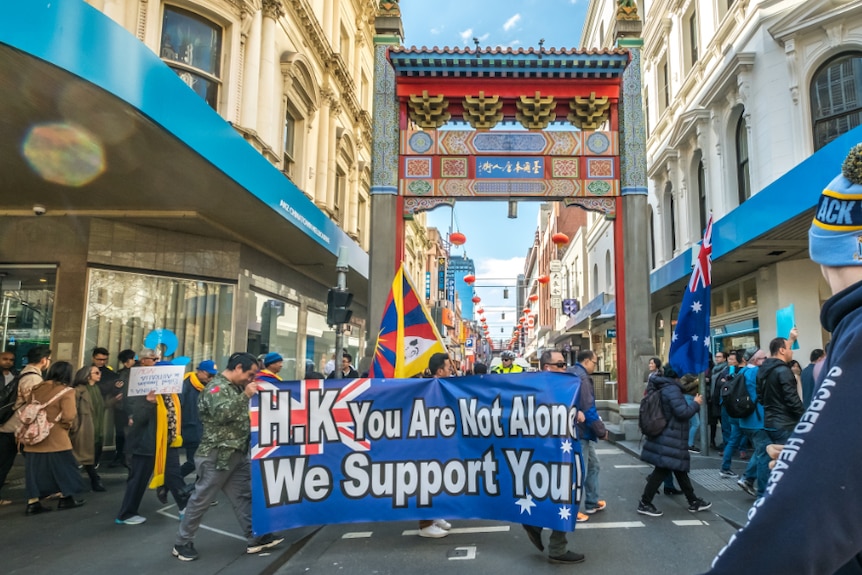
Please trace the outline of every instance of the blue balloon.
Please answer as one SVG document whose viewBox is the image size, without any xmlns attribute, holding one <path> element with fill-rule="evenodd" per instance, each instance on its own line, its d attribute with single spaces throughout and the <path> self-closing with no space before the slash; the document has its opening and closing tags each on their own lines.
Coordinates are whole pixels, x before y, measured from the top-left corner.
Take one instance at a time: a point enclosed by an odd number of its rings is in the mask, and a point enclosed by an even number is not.
<svg viewBox="0 0 862 575">
<path fill-rule="evenodd" d="M 159 328 L 150 332 L 145 338 L 144 342 L 147 348 L 157 350 L 160 344 L 165 346 L 163 356 L 169 356 L 174 354 L 178 347 L 178 339 L 175 333 L 167 329 Z"/>
<path fill-rule="evenodd" d="M 190 357 L 182 356 L 178 356 L 169 362 L 173 365 L 177 365 L 184 366 L 192 362 Z"/>
</svg>

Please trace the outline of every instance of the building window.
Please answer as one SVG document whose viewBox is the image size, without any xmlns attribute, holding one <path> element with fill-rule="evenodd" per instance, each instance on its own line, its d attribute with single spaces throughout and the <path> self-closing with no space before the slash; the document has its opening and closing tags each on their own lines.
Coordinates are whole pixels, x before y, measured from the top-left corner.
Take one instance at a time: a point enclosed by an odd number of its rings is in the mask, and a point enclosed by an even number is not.
<svg viewBox="0 0 862 575">
<path fill-rule="evenodd" d="M 285 120 L 283 132 L 283 164 L 282 169 L 284 173 L 293 178 L 296 165 L 295 152 L 296 128 L 297 120 L 289 107 L 285 115 Z"/>
<path fill-rule="evenodd" d="M 160 56 L 177 74 L 180 78 L 213 108 L 217 110 L 219 91 L 221 84 L 221 52 L 223 29 L 201 16 L 173 6 L 165 5 L 164 10 Z"/>
<path fill-rule="evenodd" d="M 667 60 L 664 58 L 659 67 L 659 114 L 663 113 L 670 103 L 670 78 Z"/>
<path fill-rule="evenodd" d="M 605 255 L 606 281 L 607 291 L 612 291 L 613 285 L 613 276 L 612 261 L 609 249 Z"/>
<path fill-rule="evenodd" d="M 344 229 L 346 224 L 344 220 L 344 214 L 346 210 L 347 177 L 344 171 L 339 167 L 336 172 L 336 183 L 335 196 L 333 210 L 333 218 L 336 222 L 341 224 L 342 229 Z"/>
<path fill-rule="evenodd" d="M 654 217 L 654 213 L 652 209 L 649 209 L 649 222 L 650 252 L 650 269 L 655 269 L 656 265 L 655 248 L 655 240 Z"/>
<path fill-rule="evenodd" d="M 644 90 L 643 100 L 644 110 L 643 110 L 645 125 L 646 133 L 646 137 L 649 138 L 650 134 L 650 126 L 649 103 L 649 95 L 648 90 Z"/>
<path fill-rule="evenodd" d="M 749 165 L 748 130 L 744 114 L 741 114 L 737 124 L 735 137 L 736 143 L 738 198 L 740 205 L 751 197 L 751 189 Z"/>
<path fill-rule="evenodd" d="M 699 160 L 697 168 L 698 203 L 700 230 L 700 235 L 702 236 L 707 224 L 706 188 L 705 177 L 705 171 L 703 161 Z"/>
<path fill-rule="evenodd" d="M 664 357 L 666 356 L 664 348 L 665 346 L 665 337 L 664 322 L 662 314 L 658 313 L 655 318 L 654 331 L 654 335 L 656 347 L 656 351 L 659 357 Z"/>
<path fill-rule="evenodd" d="M 697 13 L 694 9 L 688 19 L 688 35 L 690 58 L 690 65 L 692 66 L 697 62 L 699 57 L 698 48 L 698 32 Z"/>
<path fill-rule="evenodd" d="M 592 278 L 592 287 L 593 291 L 592 296 L 593 298 L 598 296 L 599 292 L 598 268 L 597 264 L 594 264 Z"/>
<path fill-rule="evenodd" d="M 819 149 L 842 134 L 849 131 L 862 123 L 862 54 L 856 53 L 842 55 L 828 62 L 817 71 L 813 78 L 810 90 L 811 94 L 812 117 L 814 124 L 814 149 Z"/>
<path fill-rule="evenodd" d="M 357 227 L 357 238 L 361 247 L 365 248 L 366 244 L 365 236 L 366 228 L 367 201 L 364 197 L 360 196 L 358 202 Z"/>
<path fill-rule="evenodd" d="M 668 182 L 665 188 L 664 202 L 665 208 L 665 214 L 667 225 L 667 240 L 666 244 L 670 249 L 666 256 L 668 260 L 672 259 L 676 249 L 676 230 L 675 205 L 673 194 L 672 184 Z"/>
<path fill-rule="evenodd" d="M 246 350 L 256 356 L 272 352 L 277 352 L 285 359 L 281 374 L 286 379 L 303 376 L 305 363 L 297 362 L 298 306 L 266 295 L 254 292 L 249 300 L 248 316 L 249 320 L 247 345 Z"/>
</svg>

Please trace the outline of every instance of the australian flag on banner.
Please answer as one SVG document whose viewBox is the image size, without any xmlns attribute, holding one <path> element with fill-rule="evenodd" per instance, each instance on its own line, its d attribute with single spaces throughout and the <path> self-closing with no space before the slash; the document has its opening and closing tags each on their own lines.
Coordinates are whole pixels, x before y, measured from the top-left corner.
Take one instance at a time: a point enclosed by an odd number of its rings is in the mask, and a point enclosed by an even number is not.
<svg viewBox="0 0 862 575">
<path fill-rule="evenodd" d="M 712 244 L 711 238 L 713 222 L 711 215 L 707 224 L 699 254 L 694 264 L 690 280 L 684 293 L 677 323 L 674 329 L 669 354 L 669 362 L 680 376 L 689 373 L 700 374 L 708 369 L 710 355 L 711 264 Z"/>
</svg>

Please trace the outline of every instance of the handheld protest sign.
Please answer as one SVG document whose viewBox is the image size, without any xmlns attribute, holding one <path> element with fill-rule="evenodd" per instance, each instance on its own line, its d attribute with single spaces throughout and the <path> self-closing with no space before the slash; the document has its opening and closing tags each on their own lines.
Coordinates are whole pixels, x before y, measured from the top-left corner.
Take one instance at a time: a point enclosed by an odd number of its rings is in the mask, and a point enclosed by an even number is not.
<svg viewBox="0 0 862 575">
<path fill-rule="evenodd" d="M 185 370 L 185 366 L 164 365 L 160 366 L 145 366 L 133 367 L 130 371 L 130 376 L 128 396 L 143 396 L 153 391 L 157 394 L 177 394 L 182 392 L 182 387 Z"/>
</svg>

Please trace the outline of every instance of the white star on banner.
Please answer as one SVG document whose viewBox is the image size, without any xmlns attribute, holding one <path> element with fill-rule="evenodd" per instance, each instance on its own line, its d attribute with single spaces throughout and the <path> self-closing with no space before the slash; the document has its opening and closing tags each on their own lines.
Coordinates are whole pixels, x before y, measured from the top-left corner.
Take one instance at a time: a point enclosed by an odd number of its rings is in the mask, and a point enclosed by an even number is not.
<svg viewBox="0 0 862 575">
<path fill-rule="evenodd" d="M 527 494 L 526 498 L 518 499 L 515 503 L 521 508 L 520 513 L 522 514 L 526 511 L 528 515 L 531 515 L 531 509 L 537 505 L 532 501 L 532 495 Z"/>
<path fill-rule="evenodd" d="M 676 341 L 678 336 L 677 335 L 676 331 L 675 330 L 672 336 L 672 341 Z"/>
<path fill-rule="evenodd" d="M 561 507 L 559 511 L 559 515 L 561 519 L 565 520 L 570 518 L 571 515 L 569 507 Z"/>
<path fill-rule="evenodd" d="M 694 301 L 691 308 L 695 313 L 699 313 L 702 309 L 702 304 L 698 301 Z"/>
<path fill-rule="evenodd" d="M 710 337 L 708 336 L 707 335 L 704 339 L 704 343 L 705 347 L 709 347 L 710 343 Z"/>
<path fill-rule="evenodd" d="M 692 335 L 692 341 L 698 341 L 698 336 L 695 334 L 696 335 Z"/>
<path fill-rule="evenodd" d="M 561 450 L 565 453 L 570 453 L 572 450 L 572 443 L 567 439 L 561 443 Z"/>
</svg>

